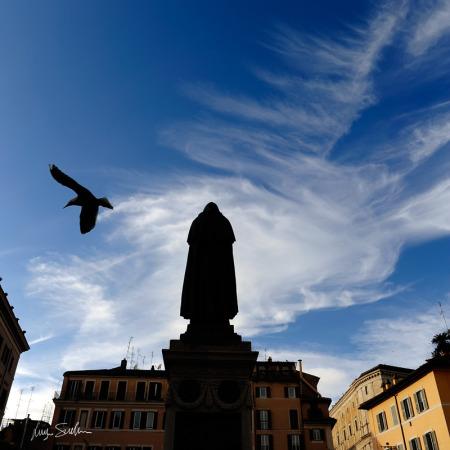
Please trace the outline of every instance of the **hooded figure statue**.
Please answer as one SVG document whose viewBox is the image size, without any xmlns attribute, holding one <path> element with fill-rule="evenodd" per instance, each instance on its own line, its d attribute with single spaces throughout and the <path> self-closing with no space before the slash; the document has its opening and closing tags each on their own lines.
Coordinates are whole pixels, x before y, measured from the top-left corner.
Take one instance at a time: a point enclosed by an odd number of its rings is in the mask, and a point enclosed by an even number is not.
<svg viewBox="0 0 450 450">
<path fill-rule="evenodd" d="M 228 220 L 219 210 L 217 204 L 210 202 L 192 223 L 188 236 L 189 250 L 182 292 L 181 311 L 181 316 L 191 320 L 191 324 L 212 323 L 226 323 L 238 313 L 235 272 L 232 246 L 235 238 L 231 224 Z"/>
</svg>

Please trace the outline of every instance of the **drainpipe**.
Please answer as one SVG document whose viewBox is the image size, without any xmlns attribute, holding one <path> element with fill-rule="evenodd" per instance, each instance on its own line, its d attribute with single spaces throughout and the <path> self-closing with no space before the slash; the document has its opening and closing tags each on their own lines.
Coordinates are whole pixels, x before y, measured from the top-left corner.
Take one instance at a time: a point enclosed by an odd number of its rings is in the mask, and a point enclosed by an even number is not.
<svg viewBox="0 0 450 450">
<path fill-rule="evenodd" d="M 398 417 L 401 430 L 404 447 L 405 449 L 407 448 L 406 443 L 402 422 L 398 405 L 397 395 L 395 393 L 394 395 L 395 401 Z"/>
<path fill-rule="evenodd" d="M 298 360 L 299 366 L 299 376 L 300 374 L 299 381 L 299 395 L 300 415 L 300 423 L 301 421 L 300 428 L 300 432 L 302 437 L 303 443 L 304 444 L 306 440 L 304 424 L 303 412 L 302 403 L 302 396 L 303 392 L 302 385 L 303 387 L 302 380 L 302 360 L 300 359 Z"/>
</svg>

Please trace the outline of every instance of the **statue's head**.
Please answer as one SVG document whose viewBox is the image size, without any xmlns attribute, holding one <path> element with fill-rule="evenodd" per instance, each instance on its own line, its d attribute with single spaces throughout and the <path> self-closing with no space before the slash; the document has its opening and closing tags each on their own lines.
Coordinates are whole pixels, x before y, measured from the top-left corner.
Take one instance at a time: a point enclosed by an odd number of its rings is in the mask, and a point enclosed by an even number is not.
<svg viewBox="0 0 450 450">
<path fill-rule="evenodd" d="M 203 212 L 207 213 L 214 212 L 220 212 L 218 206 L 213 202 L 209 202 L 205 207 L 203 211 Z"/>
</svg>

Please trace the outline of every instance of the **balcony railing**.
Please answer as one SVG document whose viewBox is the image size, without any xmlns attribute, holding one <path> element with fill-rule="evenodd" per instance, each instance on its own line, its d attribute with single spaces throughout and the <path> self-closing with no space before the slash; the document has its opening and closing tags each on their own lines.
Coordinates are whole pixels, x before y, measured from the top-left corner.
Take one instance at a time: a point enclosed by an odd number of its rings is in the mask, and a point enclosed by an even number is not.
<svg viewBox="0 0 450 450">
<path fill-rule="evenodd" d="M 96 391 L 92 392 L 55 392 L 54 399 L 57 400 L 80 401 L 114 401 L 137 402 L 163 402 L 163 397 L 158 398 L 151 396 L 146 396 L 138 395 L 133 392 L 117 392 L 111 391 L 107 393 Z"/>
</svg>

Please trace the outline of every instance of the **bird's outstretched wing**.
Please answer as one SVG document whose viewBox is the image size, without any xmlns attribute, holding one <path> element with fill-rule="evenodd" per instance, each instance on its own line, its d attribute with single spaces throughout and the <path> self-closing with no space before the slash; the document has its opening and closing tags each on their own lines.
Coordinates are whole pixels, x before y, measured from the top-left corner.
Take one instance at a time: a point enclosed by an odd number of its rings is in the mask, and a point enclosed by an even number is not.
<svg viewBox="0 0 450 450">
<path fill-rule="evenodd" d="M 50 163 L 50 172 L 54 179 L 61 184 L 73 190 L 78 194 L 83 194 L 90 193 L 90 191 L 78 183 L 73 179 L 60 170 L 56 165 Z"/>
<path fill-rule="evenodd" d="M 95 226 L 99 208 L 98 205 L 88 204 L 90 205 L 85 205 L 81 208 L 80 219 L 80 230 L 82 234 L 85 234 L 92 230 Z"/>
</svg>

